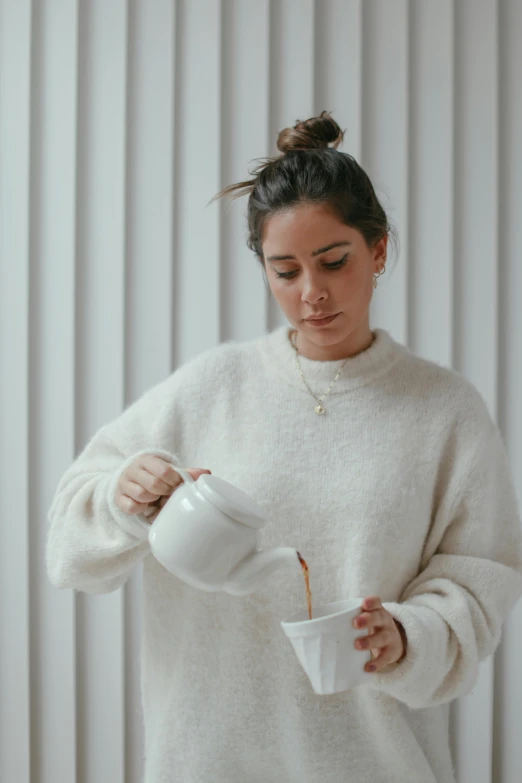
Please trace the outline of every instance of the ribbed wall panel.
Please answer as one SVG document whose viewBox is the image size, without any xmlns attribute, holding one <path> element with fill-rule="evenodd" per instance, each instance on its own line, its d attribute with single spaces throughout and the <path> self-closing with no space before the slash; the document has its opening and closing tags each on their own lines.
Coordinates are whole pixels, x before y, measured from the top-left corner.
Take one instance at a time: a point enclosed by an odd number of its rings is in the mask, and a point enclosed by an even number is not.
<svg viewBox="0 0 522 783">
<path fill-rule="evenodd" d="M 226 339 L 251 339 L 287 321 L 268 293 L 259 264 L 247 248 L 246 201 L 207 203 L 222 186 L 247 178 L 257 158 L 275 154 L 278 131 L 327 108 L 346 132 L 342 149 L 354 155 L 366 169 L 400 237 L 400 256 L 381 279 L 372 306 L 372 326 L 382 326 L 420 355 L 459 370 L 478 387 L 503 432 L 522 504 L 522 266 L 519 259 L 522 242 L 522 4 L 517 0 L 116 0 L 0 0 L 0 571 L 0 778 L 3 783 L 140 783 L 144 764 L 140 689 L 141 567 L 116 593 L 98 596 L 56 590 L 47 583 L 44 560 L 46 513 L 59 478 L 96 429 L 183 362 Z M 522 717 L 522 605 L 515 607 L 494 658 L 483 663 L 474 691 L 451 706 L 451 736 L 459 783 L 518 783 L 522 763 L 519 727 Z"/>
</svg>

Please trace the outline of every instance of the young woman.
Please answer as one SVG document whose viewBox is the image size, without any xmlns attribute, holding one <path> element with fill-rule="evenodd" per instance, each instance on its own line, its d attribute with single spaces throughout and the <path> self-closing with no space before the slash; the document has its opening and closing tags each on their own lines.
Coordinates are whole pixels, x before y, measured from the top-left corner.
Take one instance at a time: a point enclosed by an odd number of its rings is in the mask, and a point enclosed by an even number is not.
<svg viewBox="0 0 522 783">
<path fill-rule="evenodd" d="M 366 174 L 351 156 L 336 150 L 344 135 L 335 121 L 325 112 L 278 134 L 281 155 L 257 167 L 253 180 L 231 186 L 215 196 L 248 192 L 248 245 L 264 269 L 273 295 L 290 323 L 251 341 L 224 343 L 190 360 L 100 429 L 61 479 L 49 513 L 48 572 L 53 585 L 95 593 L 111 592 L 125 583 L 137 562 L 143 561 L 144 619 L 142 647 L 142 691 L 145 725 L 146 783 L 402 783 L 409 781 L 448 783 L 454 780 L 448 735 L 449 702 L 472 689 L 480 661 L 495 652 L 504 620 L 522 593 L 522 537 L 515 495 L 502 438 L 477 390 L 458 373 L 417 357 L 381 328 L 370 329 L 369 308 L 375 284 L 385 269 L 390 226 Z M 279 624 L 282 619 L 306 606 L 300 565 L 281 569 L 247 598 L 196 590 L 170 574 L 154 559 L 139 519 L 151 521 L 181 481 L 174 467 L 195 465 L 237 485 L 271 511 L 271 521 L 260 533 L 260 546 L 296 546 L 309 563 L 315 605 L 348 597 L 365 597 L 355 626 L 362 631 L 356 646 L 373 651 L 369 683 L 338 695 L 316 696 Z"/>
</svg>

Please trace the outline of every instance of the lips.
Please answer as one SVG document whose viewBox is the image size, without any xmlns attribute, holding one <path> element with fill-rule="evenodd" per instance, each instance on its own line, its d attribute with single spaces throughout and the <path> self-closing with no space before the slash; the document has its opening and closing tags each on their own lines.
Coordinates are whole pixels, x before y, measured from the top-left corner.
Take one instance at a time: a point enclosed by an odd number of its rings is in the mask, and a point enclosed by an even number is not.
<svg viewBox="0 0 522 783">
<path fill-rule="evenodd" d="M 312 326 L 317 327 L 330 324 L 339 314 L 338 313 L 318 318 L 310 318 L 304 320 Z"/>
</svg>

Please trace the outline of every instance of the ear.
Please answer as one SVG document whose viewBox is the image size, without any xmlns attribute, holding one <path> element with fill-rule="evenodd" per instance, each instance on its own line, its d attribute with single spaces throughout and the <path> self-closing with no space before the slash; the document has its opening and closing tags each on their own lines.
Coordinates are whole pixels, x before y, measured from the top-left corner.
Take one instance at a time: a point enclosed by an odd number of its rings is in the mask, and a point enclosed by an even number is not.
<svg viewBox="0 0 522 783">
<path fill-rule="evenodd" d="M 375 273 L 378 273 L 379 271 L 385 263 L 387 255 L 388 235 L 389 234 L 385 234 L 374 246 L 373 251 L 373 259 L 375 266 Z"/>
</svg>

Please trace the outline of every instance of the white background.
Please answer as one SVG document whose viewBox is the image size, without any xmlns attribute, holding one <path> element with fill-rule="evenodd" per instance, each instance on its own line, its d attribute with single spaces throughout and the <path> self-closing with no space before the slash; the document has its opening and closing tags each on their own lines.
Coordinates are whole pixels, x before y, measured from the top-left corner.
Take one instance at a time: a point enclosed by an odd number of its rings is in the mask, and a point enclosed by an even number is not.
<svg viewBox="0 0 522 783">
<path fill-rule="evenodd" d="M 421 355 L 457 369 L 478 386 L 503 432 L 520 500 L 522 496 L 522 144 L 522 2 L 515 0 L 131 0 L 0 0 L 0 735 L 1 783 L 139 783 L 141 775 L 142 737 L 139 691 L 140 571 L 116 593 L 95 597 L 54 589 L 47 583 L 43 557 L 47 528 L 46 513 L 59 478 L 95 430 L 191 356 L 226 339 L 250 339 L 285 322 L 267 293 L 258 264 L 246 246 L 245 197 L 230 206 L 206 203 L 224 185 L 248 178 L 255 159 L 274 154 L 278 130 L 327 109 L 347 132 L 341 149 L 354 155 L 369 174 L 401 238 L 399 264 L 379 280 L 371 326 L 382 326 Z M 475 691 L 452 707 L 452 735 L 460 783 L 518 783 L 522 766 L 522 632 L 520 603 L 511 615 L 495 658 L 484 662 Z"/>
</svg>

